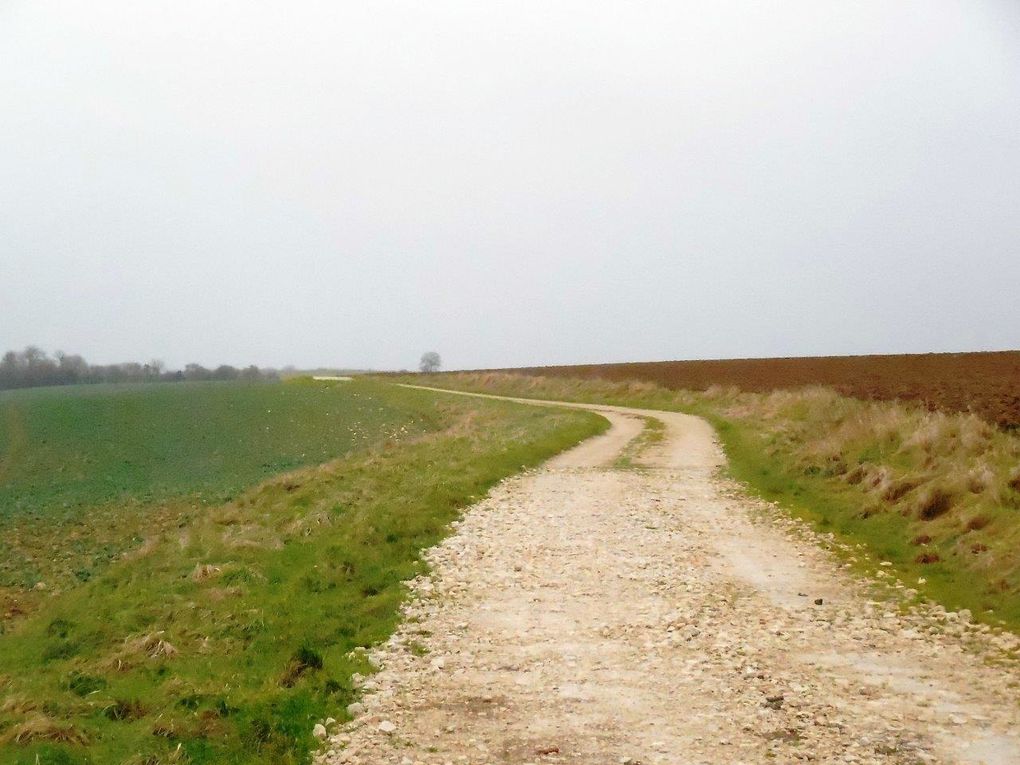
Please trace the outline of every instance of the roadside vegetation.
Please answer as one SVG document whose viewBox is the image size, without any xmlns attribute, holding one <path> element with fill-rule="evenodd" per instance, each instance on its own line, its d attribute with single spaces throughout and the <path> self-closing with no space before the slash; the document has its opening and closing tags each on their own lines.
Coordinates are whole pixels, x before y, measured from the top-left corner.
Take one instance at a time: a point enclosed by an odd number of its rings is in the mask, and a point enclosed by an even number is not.
<svg viewBox="0 0 1020 765">
<path fill-rule="evenodd" d="M 577 401 L 690 412 L 704 416 L 714 424 L 728 456 L 730 473 L 754 492 L 850 542 L 863 544 L 872 562 L 887 561 L 906 583 L 951 609 L 967 608 L 986 621 L 1020 631 L 1020 437 L 971 414 L 930 411 L 914 404 L 891 401 L 861 401 L 820 387 L 752 393 L 717 386 L 701 392 L 668 390 L 649 382 L 614 382 L 494 373 L 465 373 L 413 378 L 421 384 L 504 395 Z"/>
<path fill-rule="evenodd" d="M 494 483 L 603 429 L 606 421 L 594 415 L 465 398 L 454 400 L 368 381 L 316 385 L 308 381 L 266 386 L 217 385 L 46 391 L 0 397 L 0 437 L 3 539 L 17 538 L 20 564 L 8 571 L 0 646 L 0 763 L 147 763 L 303 763 L 310 759 L 315 722 L 329 715 L 339 718 L 354 696 L 351 673 L 369 671 L 361 648 L 386 638 L 396 624 L 405 581 L 423 571 L 419 550 L 439 541 L 462 507 L 483 496 Z M 44 478 L 63 462 L 70 466 L 63 485 L 50 486 Z M 91 549 L 94 537 L 110 548 Z M 98 435 L 90 455 L 88 433 Z"/>
</svg>

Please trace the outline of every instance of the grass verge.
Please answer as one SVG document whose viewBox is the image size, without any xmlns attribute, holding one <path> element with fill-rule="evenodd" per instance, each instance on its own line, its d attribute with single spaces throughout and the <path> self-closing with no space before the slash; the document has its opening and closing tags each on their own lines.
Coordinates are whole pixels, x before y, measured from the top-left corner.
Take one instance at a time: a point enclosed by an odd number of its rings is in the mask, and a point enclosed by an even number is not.
<svg viewBox="0 0 1020 765">
<path fill-rule="evenodd" d="M 0 639 L 0 763 L 80 765 L 87 763 L 304 763 L 315 744 L 311 731 L 316 719 L 338 716 L 354 696 L 350 674 L 367 670 L 360 648 L 383 640 L 395 627 L 406 581 L 422 571 L 419 551 L 438 542 L 461 509 L 485 494 L 494 483 L 606 428 L 605 420 L 588 413 L 535 408 L 495 401 L 459 399 L 359 382 L 379 407 L 414 413 L 424 432 L 402 440 L 388 439 L 320 465 L 304 466 L 239 492 L 232 500 L 179 513 L 172 523 L 154 523 L 139 543 L 88 579 L 43 592 L 33 611 L 11 621 Z"/>
</svg>

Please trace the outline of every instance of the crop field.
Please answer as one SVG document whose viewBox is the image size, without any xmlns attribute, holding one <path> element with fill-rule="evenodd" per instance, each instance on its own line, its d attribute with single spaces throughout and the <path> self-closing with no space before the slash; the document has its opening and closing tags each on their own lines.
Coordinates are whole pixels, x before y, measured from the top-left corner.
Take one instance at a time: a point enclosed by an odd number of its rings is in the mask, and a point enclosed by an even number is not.
<svg viewBox="0 0 1020 765">
<path fill-rule="evenodd" d="M 391 401 L 386 405 L 356 389 L 350 395 L 319 385 L 189 383 L 169 385 L 83 386 L 0 392 L 0 519 L 0 587 L 50 586 L 89 578 L 94 569 L 136 543 L 143 528 L 196 505 L 226 502 L 240 489 L 284 471 L 329 460 L 383 440 L 421 433 L 429 425 L 414 411 Z M 45 553 L 50 534 L 57 526 L 77 544 L 56 558 Z M 133 508 L 131 534 L 124 535 L 129 508 Z"/>
<path fill-rule="evenodd" d="M 599 379 L 619 382 L 644 380 L 672 390 L 686 389 L 702 391 L 714 386 L 733 386 L 746 392 L 763 392 L 817 385 L 829 387 L 843 395 L 868 400 L 896 400 L 915 401 L 932 410 L 971 412 L 1004 429 L 1020 429 L 1020 351 L 976 353 L 750 359 L 632 363 L 538 367 L 496 371 L 579 379 Z"/>
<path fill-rule="evenodd" d="M 281 384 L 216 383 L 23 390 L 0 395 L 0 617 L 0 763 L 196 763 L 298 763 L 310 761 L 313 724 L 328 715 L 340 718 L 354 696 L 351 673 L 370 671 L 360 649 L 385 638 L 395 626 L 406 580 L 423 571 L 418 552 L 441 539 L 459 509 L 483 495 L 493 483 L 602 429 L 606 422 L 592 415 L 477 400 L 440 400 L 429 394 L 371 381 L 323 384 L 298 381 Z"/>
</svg>

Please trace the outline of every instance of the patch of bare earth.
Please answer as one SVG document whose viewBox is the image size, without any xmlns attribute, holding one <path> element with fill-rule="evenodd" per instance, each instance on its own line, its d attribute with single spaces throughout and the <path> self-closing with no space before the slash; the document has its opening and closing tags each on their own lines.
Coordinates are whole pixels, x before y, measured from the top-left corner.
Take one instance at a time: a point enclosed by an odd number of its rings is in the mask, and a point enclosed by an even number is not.
<svg viewBox="0 0 1020 765">
<path fill-rule="evenodd" d="M 1004 657 L 1018 642 L 934 609 L 899 609 L 895 600 L 875 599 L 872 585 L 846 574 L 827 539 L 744 497 L 715 475 L 721 457 L 706 423 L 681 414 L 655 413 L 666 425 L 666 439 L 645 457 L 653 469 L 627 472 L 604 467 L 637 431 L 628 410 L 611 410 L 612 431 L 537 471 L 507 481 L 465 515 L 452 536 L 427 554 L 434 576 L 415 580 L 404 623 L 391 640 L 372 654 L 382 671 L 360 682 L 365 694 L 356 720 L 333 732 L 316 759 L 320 763 L 463 765 L 543 763 L 599 764 L 876 763 L 1019 763 L 1018 669 Z"/>
</svg>

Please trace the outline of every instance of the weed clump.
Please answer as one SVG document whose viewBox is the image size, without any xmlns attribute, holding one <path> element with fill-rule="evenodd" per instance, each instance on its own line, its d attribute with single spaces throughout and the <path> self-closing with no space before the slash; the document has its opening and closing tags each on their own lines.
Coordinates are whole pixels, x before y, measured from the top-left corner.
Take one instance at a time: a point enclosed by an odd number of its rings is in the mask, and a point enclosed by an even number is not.
<svg viewBox="0 0 1020 765">
<path fill-rule="evenodd" d="M 970 518 L 967 522 L 965 527 L 969 531 L 976 531 L 981 530 L 987 527 L 991 521 L 991 518 L 985 514 L 979 514 Z"/>
<path fill-rule="evenodd" d="M 71 622 L 62 618 L 55 618 L 47 625 L 46 632 L 47 636 L 54 637 L 61 639 L 67 639 L 75 625 Z"/>
<path fill-rule="evenodd" d="M 104 717 L 112 721 L 131 721 L 140 719 L 146 715 L 147 711 L 145 707 L 139 700 L 135 699 L 129 700 L 117 699 L 103 710 Z"/>
<path fill-rule="evenodd" d="M 191 579 L 196 582 L 202 582 L 217 576 L 222 572 L 222 567 L 210 564 L 204 564 L 198 563 L 192 572 Z"/>
<path fill-rule="evenodd" d="M 916 511 L 919 518 L 926 521 L 930 521 L 943 515 L 952 508 L 953 498 L 949 493 L 941 489 L 936 488 L 928 491 L 919 500 L 916 506 Z"/>
<path fill-rule="evenodd" d="M 903 479 L 898 481 L 890 481 L 882 492 L 881 496 L 883 500 L 892 503 L 896 502 L 923 483 L 920 479 Z"/>
<path fill-rule="evenodd" d="M 133 659 L 141 657 L 152 659 L 166 659 L 176 657 L 179 653 L 177 648 L 163 638 L 165 631 L 160 630 L 132 638 L 126 639 L 119 654 L 111 663 L 115 668 L 122 671 L 131 668 L 134 664 Z"/>
<path fill-rule="evenodd" d="M 320 670 L 323 666 L 322 656 L 314 650 L 306 646 L 302 646 L 292 657 L 282 678 L 280 684 L 285 687 L 293 687 L 297 680 L 307 672 L 311 670 Z"/>
<path fill-rule="evenodd" d="M 36 742 L 44 742 L 63 743 L 77 745 L 85 745 L 89 743 L 87 736 L 73 725 L 63 723 L 59 723 L 48 717 L 40 714 L 32 717 L 26 721 L 13 727 L 6 735 L 3 740 L 9 743 L 24 745 Z"/>
<path fill-rule="evenodd" d="M 42 652 L 41 658 L 44 663 L 59 661 L 71 658 L 78 654 L 81 649 L 81 645 L 77 641 L 64 639 L 60 639 L 46 644 Z"/>
<path fill-rule="evenodd" d="M 67 686 L 70 691 L 77 696 L 84 697 L 106 688 L 108 684 L 104 678 L 74 671 L 69 676 L 67 682 Z"/>
<path fill-rule="evenodd" d="M 859 464 L 844 474 L 843 479 L 845 482 L 851 485 L 856 485 L 862 482 L 867 474 L 865 466 L 861 464 Z"/>
</svg>

